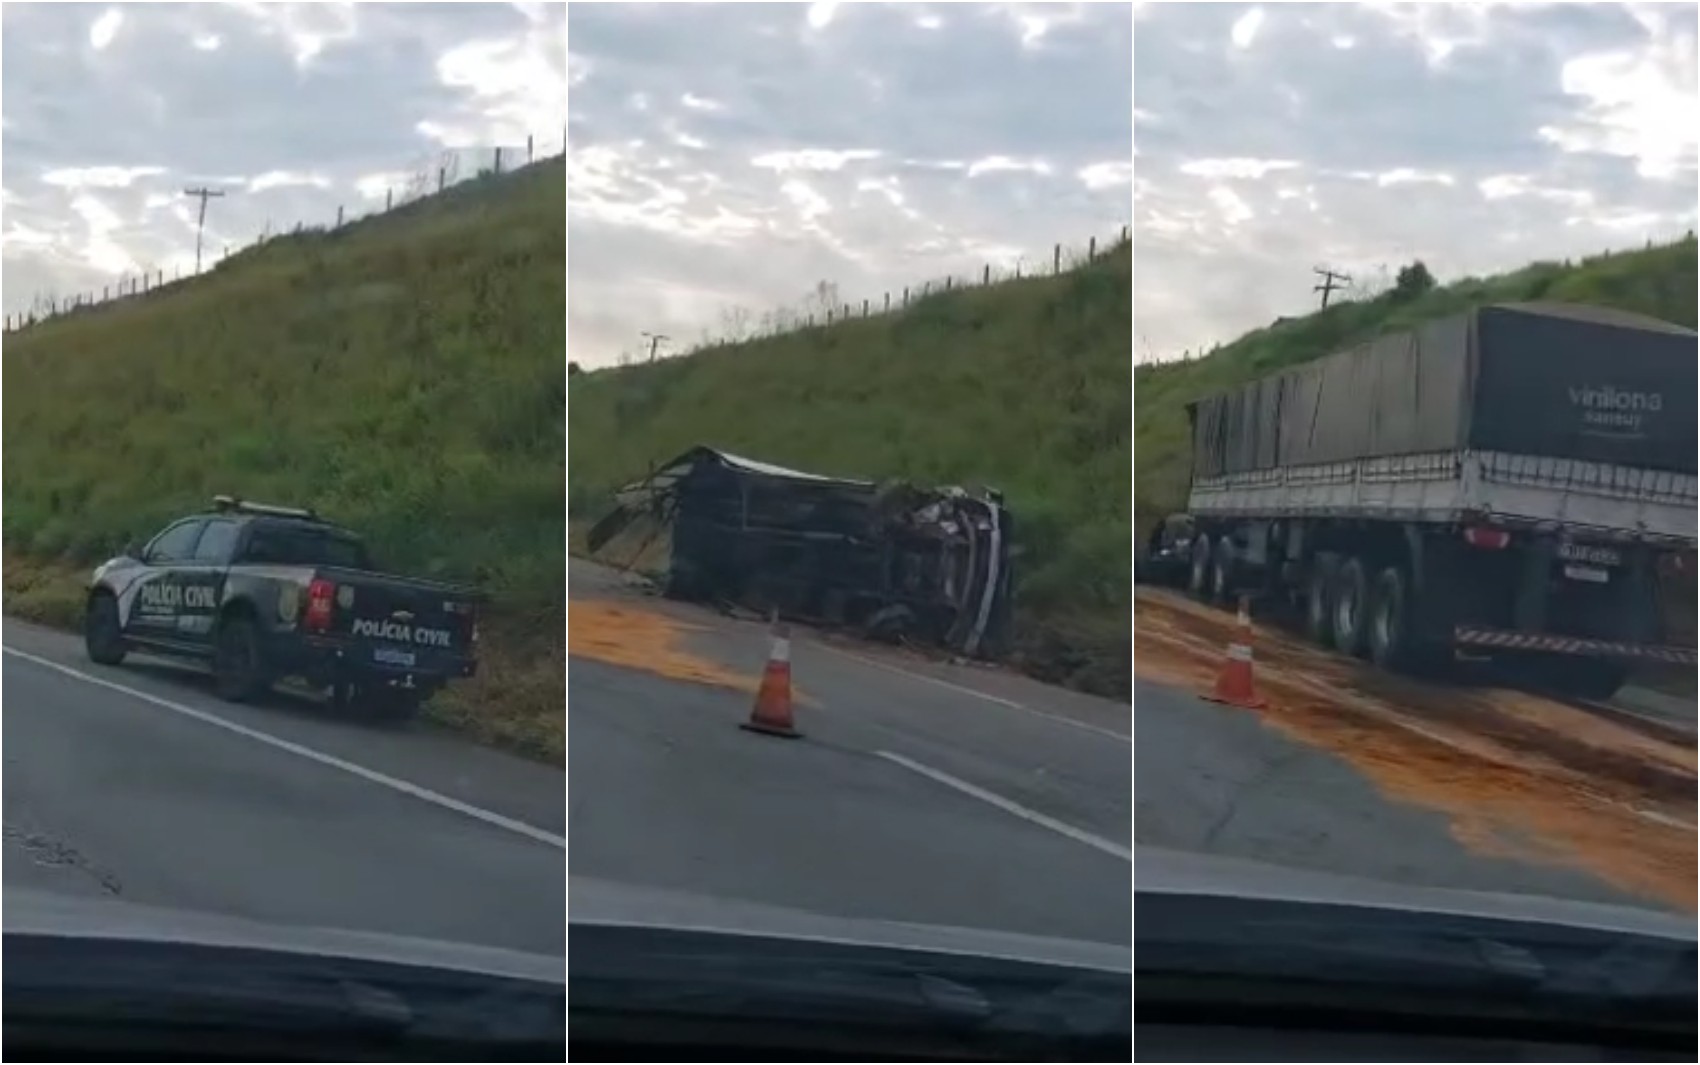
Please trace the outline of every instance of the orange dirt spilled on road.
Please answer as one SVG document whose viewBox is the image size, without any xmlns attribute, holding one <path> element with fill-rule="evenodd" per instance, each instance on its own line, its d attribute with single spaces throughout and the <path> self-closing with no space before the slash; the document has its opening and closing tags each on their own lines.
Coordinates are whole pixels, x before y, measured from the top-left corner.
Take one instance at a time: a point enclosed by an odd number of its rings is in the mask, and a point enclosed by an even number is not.
<svg viewBox="0 0 1700 1065">
<path fill-rule="evenodd" d="M 1579 867 L 1623 890 L 1691 911 L 1696 909 L 1696 753 L 1693 745 L 1531 693 L 1427 684 L 1391 676 L 1324 651 L 1263 625 L 1255 632 L 1256 682 L 1270 705 L 1257 716 L 1292 739 L 1336 755 L 1359 769 L 1389 798 L 1446 813 L 1455 839 L 1480 854 Z M 1135 676 L 1195 691 L 1209 691 L 1233 628 L 1233 616 L 1168 592 L 1141 588 L 1135 598 Z"/>
<path fill-rule="evenodd" d="M 685 645 L 690 633 L 706 631 L 704 627 L 632 603 L 572 598 L 568 606 L 568 656 L 586 658 L 679 681 L 728 688 L 754 695 L 759 687 L 762 661 L 752 661 L 748 671 L 739 671 L 689 650 Z M 794 683 L 791 691 L 795 704 L 806 706 L 819 705 Z"/>
<path fill-rule="evenodd" d="M 754 693 L 760 678 L 753 673 L 738 672 L 687 650 L 683 644 L 689 632 L 702 631 L 700 627 L 629 604 L 593 599 L 571 599 L 568 608 L 568 655 L 587 658 L 676 680 L 723 687 Z"/>
</svg>

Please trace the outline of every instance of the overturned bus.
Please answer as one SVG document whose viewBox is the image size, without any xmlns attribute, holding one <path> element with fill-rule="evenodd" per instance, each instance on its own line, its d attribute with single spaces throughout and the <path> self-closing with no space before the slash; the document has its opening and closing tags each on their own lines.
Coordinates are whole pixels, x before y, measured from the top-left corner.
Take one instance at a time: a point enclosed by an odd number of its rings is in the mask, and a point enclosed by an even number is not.
<svg viewBox="0 0 1700 1065">
<path fill-rule="evenodd" d="M 616 506 L 589 531 L 586 544 L 594 553 L 624 532 L 648 525 L 651 534 L 669 533 L 670 547 L 663 589 L 671 597 L 701 602 L 728 603 L 833 627 L 850 627 L 871 638 L 931 645 L 971 657 L 996 658 L 1003 653 L 1009 628 L 1012 522 L 999 493 L 835 478 L 793 470 L 697 446 L 616 493 Z"/>
</svg>

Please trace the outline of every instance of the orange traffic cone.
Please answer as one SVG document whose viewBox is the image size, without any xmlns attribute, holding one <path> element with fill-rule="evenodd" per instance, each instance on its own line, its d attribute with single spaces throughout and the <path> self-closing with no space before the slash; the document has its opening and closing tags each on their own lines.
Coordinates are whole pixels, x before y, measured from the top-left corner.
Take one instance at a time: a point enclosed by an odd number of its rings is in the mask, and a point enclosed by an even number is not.
<svg viewBox="0 0 1700 1065">
<path fill-rule="evenodd" d="M 775 610 L 772 625 L 772 644 L 755 700 L 750 719 L 739 726 L 745 730 L 786 738 L 799 738 L 802 734 L 794 728 L 790 670 L 790 646 L 787 627 L 779 620 Z"/>
<path fill-rule="evenodd" d="M 1252 631 L 1248 597 L 1241 596 L 1236 624 L 1237 632 L 1228 645 L 1227 656 L 1219 673 L 1212 693 L 1204 697 L 1210 701 L 1247 709 L 1262 709 L 1268 704 L 1256 690 L 1253 673 Z"/>
</svg>

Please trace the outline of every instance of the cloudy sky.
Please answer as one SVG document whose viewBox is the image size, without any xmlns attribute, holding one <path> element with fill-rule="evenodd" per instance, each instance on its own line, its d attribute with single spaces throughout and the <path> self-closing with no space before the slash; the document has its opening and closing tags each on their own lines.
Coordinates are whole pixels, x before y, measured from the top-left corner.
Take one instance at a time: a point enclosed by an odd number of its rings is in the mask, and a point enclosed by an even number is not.
<svg viewBox="0 0 1700 1065">
<path fill-rule="evenodd" d="M 1143 358 L 1172 356 L 1316 306 L 1311 267 L 1327 265 L 1371 282 L 1419 257 L 1443 280 L 1680 236 L 1696 222 L 1696 6 L 1682 5 L 1148 5 L 1136 10 L 1136 353 Z"/>
<path fill-rule="evenodd" d="M 433 171 L 446 155 L 471 170 L 483 148 L 523 145 L 529 132 L 550 152 L 560 152 L 567 80 L 563 7 L 549 4 L 4 4 L 0 27 L 3 61 L 3 143 L 0 149 L 5 311 L 22 311 L 39 293 L 90 291 L 145 269 L 188 270 L 194 262 L 195 205 L 181 194 L 185 187 L 211 185 L 229 193 L 211 204 L 207 221 L 208 251 L 250 242 L 268 227 L 333 223 L 340 203 L 350 215 L 383 206 L 386 188 L 405 188 L 413 174 Z"/>
<path fill-rule="evenodd" d="M 642 346 L 642 331 L 669 333 L 680 348 L 723 326 L 728 308 L 743 307 L 752 316 L 798 304 L 823 280 L 852 302 L 933 277 L 1048 260 L 1052 243 L 1115 233 L 1130 219 L 1132 9 L 1123 5 L 815 4 L 739 6 L 571 5 L 569 13 L 569 320 L 573 359 L 596 366 Z"/>
</svg>

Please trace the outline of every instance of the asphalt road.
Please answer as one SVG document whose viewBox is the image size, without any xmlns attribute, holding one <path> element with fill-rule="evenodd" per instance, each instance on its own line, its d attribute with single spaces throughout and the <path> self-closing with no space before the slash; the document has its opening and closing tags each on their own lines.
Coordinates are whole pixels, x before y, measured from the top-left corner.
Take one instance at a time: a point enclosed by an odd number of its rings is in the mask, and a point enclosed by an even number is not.
<svg viewBox="0 0 1700 1065">
<path fill-rule="evenodd" d="M 1254 713 L 1221 706 L 1168 686 L 1135 679 L 1138 742 L 1135 752 L 1137 842 L 1191 852 L 1218 854 L 1402 883 L 1647 905 L 1578 869 L 1481 855 L 1464 847 L 1452 833 L 1449 818 L 1440 812 L 1390 800 L 1352 766 L 1329 753 L 1295 741 L 1265 726 Z"/>
<path fill-rule="evenodd" d="M 213 697 L 203 674 L 135 656 L 118 668 L 88 664 L 77 638 L 7 619 L 3 625 L 4 885 L 121 898 L 151 905 L 227 914 L 273 923 L 385 932 L 556 954 L 565 954 L 564 776 L 559 770 L 481 748 L 422 724 L 400 729 L 339 721 L 328 711 L 282 695 L 259 707 L 232 706 Z"/>
<path fill-rule="evenodd" d="M 843 916 L 985 928 L 1120 943 L 1131 939 L 1130 859 L 1132 807 L 1127 707 L 975 668 L 937 665 L 793 634 L 793 681 L 809 698 L 795 711 L 803 740 L 765 738 L 737 728 L 750 712 L 749 694 L 571 656 L 569 660 L 569 816 L 572 875 Z M 706 627 L 688 637 L 690 652 L 751 674 L 759 672 L 770 645 L 766 627 L 698 612 L 681 614 Z M 574 594 L 619 595 L 574 564 Z M 644 608 L 678 612 L 677 606 L 650 601 Z"/>
</svg>

